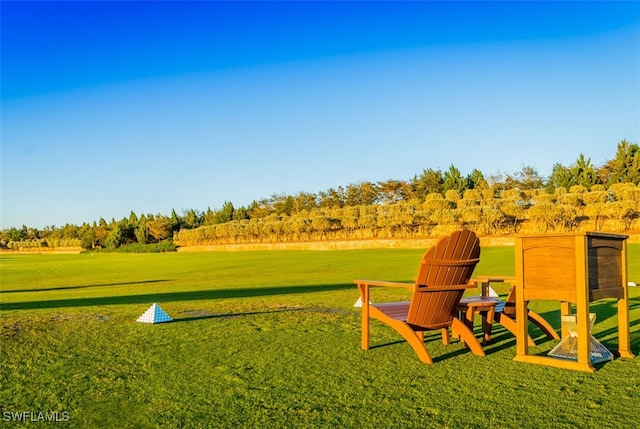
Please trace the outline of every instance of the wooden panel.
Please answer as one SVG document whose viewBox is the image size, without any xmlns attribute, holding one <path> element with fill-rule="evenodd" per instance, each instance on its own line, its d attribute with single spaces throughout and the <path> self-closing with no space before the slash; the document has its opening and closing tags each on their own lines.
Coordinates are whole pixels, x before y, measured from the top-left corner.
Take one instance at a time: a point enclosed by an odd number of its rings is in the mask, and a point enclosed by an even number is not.
<svg viewBox="0 0 640 429">
<path fill-rule="evenodd" d="M 620 299 L 624 298 L 624 289 L 621 287 L 615 287 L 617 288 L 603 289 L 595 289 L 589 291 L 589 301 L 594 301 L 607 298 L 611 298 Z"/>
<path fill-rule="evenodd" d="M 564 301 L 575 303 L 577 298 L 576 297 L 576 289 L 570 290 L 556 290 L 547 288 L 543 289 L 528 288 L 524 290 L 524 300 L 529 301 L 537 299 L 553 300 Z"/>
<path fill-rule="evenodd" d="M 624 284 L 622 277 L 622 240 L 618 240 L 611 238 L 589 237 L 588 242 L 588 256 L 589 284 L 590 294 L 593 299 L 599 299 L 607 297 L 613 297 L 620 298 Z"/>
<path fill-rule="evenodd" d="M 536 289 L 564 290 L 568 291 L 575 290 L 576 271 L 575 266 L 575 250 L 573 237 L 542 237 L 540 238 L 524 238 L 523 243 L 523 261 L 524 281 L 527 288 Z"/>
</svg>

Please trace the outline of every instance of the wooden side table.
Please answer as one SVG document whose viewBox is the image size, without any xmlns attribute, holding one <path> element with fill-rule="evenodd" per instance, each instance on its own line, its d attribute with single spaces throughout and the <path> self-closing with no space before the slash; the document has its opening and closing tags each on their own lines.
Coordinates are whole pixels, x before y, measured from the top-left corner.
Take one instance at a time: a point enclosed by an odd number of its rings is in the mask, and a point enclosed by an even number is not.
<svg viewBox="0 0 640 429">
<path fill-rule="evenodd" d="M 483 344 L 488 344 L 491 339 L 492 325 L 494 320 L 496 305 L 500 302 L 496 298 L 481 296 L 462 298 L 458 307 L 458 312 L 465 315 L 463 321 L 472 332 L 474 328 L 474 319 L 476 314 L 480 314 L 482 317 Z"/>
</svg>

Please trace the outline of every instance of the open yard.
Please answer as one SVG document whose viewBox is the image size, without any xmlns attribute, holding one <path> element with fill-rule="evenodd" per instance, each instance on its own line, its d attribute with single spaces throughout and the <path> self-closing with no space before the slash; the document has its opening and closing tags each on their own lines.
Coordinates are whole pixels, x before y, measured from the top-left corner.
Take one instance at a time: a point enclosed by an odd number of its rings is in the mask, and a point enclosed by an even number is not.
<svg viewBox="0 0 640 429">
<path fill-rule="evenodd" d="M 221 252 L 148 254 L 0 255 L 0 404 L 5 427 L 33 426 L 32 420 L 56 418 L 62 427 L 102 428 L 205 427 L 233 427 L 438 428 L 445 427 L 544 428 L 627 428 L 637 425 L 640 400 L 640 357 L 601 364 L 593 374 L 515 362 L 515 338 L 497 324 L 485 358 L 476 357 L 457 342 L 445 347 L 435 332 L 425 336 L 435 364 L 423 365 L 398 334 L 376 321 L 372 322 L 372 350 L 360 351 L 360 311 L 352 306 L 359 296 L 353 278 L 412 281 L 422 250 L 384 250 Z M 617 346 L 615 301 L 603 300 L 591 303 L 591 310 L 598 315 L 593 335 L 606 346 Z M 485 247 L 475 274 L 514 275 L 512 247 Z M 631 349 L 640 355 L 640 288 L 630 288 Z M 171 323 L 155 325 L 136 323 L 136 319 L 155 301 L 175 320 Z M 559 328 L 559 309 L 556 302 L 534 301 L 531 306 Z M 629 244 L 629 280 L 640 282 L 640 244 Z M 373 301 L 399 298 L 403 291 L 373 290 Z M 532 328 L 533 337 L 541 340 L 534 353 L 545 353 L 555 345 Z M 496 288 L 501 295 L 507 295 L 507 284 Z"/>
</svg>

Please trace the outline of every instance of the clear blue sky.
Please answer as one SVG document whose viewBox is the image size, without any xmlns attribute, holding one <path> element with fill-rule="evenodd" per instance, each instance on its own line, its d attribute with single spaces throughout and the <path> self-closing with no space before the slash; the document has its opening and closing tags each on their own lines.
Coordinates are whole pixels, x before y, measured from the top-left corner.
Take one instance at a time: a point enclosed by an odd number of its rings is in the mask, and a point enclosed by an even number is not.
<svg viewBox="0 0 640 429">
<path fill-rule="evenodd" d="M 596 166 L 614 157 L 618 141 L 640 142 L 640 2 L 254 2 L 1 2 L 1 228 L 74 224 L 128 217 L 130 212 L 170 215 L 171 211 L 219 209 L 226 200 L 238 207 L 279 193 L 317 192 L 366 180 L 408 179 L 428 168 L 446 170 L 453 163 L 464 175 L 476 168 L 487 175 L 516 172 L 528 164 L 547 177 L 554 163 L 572 164 L 582 152 Z"/>
</svg>

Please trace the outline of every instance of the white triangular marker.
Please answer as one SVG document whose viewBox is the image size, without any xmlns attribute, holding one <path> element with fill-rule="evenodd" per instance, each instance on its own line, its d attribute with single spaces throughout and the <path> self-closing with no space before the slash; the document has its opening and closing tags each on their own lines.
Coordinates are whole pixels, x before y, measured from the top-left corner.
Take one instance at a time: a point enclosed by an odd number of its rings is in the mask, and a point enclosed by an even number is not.
<svg viewBox="0 0 640 429">
<path fill-rule="evenodd" d="M 153 324 L 173 321 L 171 317 L 155 303 L 150 306 L 148 310 L 140 316 L 136 322 L 149 323 Z"/>
<path fill-rule="evenodd" d="M 355 302 L 354 307 L 357 308 L 361 308 L 362 306 L 362 301 L 361 297 Z M 369 304 L 372 304 L 371 300 L 370 302 L 369 300 Z"/>
<path fill-rule="evenodd" d="M 499 296 L 499 295 L 494 289 L 489 286 L 489 291 L 488 295 L 489 297 L 498 298 Z"/>
</svg>

